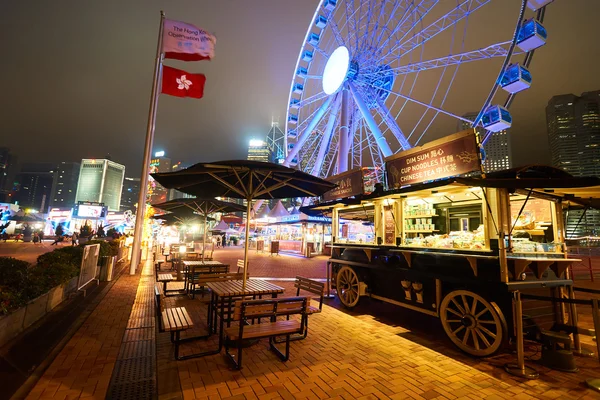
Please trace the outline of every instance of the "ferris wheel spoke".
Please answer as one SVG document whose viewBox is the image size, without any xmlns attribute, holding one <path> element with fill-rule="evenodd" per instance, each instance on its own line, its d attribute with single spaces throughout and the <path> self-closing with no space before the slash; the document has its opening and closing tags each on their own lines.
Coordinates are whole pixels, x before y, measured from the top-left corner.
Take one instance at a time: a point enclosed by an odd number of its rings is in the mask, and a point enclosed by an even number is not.
<svg viewBox="0 0 600 400">
<path fill-rule="evenodd" d="M 398 141 L 403 150 L 406 150 L 412 148 L 408 140 L 394 119 L 385 105 L 381 100 L 382 99 L 377 98 L 374 105 L 377 111 L 385 124 L 390 130 L 394 136 Z"/>
<path fill-rule="evenodd" d="M 373 46 L 377 45 L 378 47 L 383 39 L 385 32 L 388 32 L 387 28 L 392 22 L 399 9 L 404 3 L 404 2 L 400 0 L 395 0 L 393 6 L 386 23 L 383 26 L 380 32 L 378 37 L 376 38 L 372 44 Z M 390 31 L 388 39 L 393 37 L 394 31 Z M 402 22 L 401 20 L 394 29 L 396 29 Z"/>
<path fill-rule="evenodd" d="M 412 2 L 409 7 L 407 7 L 403 16 L 399 23 L 395 26 L 393 30 L 385 41 L 377 46 L 380 50 L 379 55 L 383 49 L 387 48 L 389 43 L 393 40 L 402 41 L 414 27 L 418 25 L 422 20 L 439 2 L 439 0 L 427 0 L 419 2 Z M 399 39 L 397 35 L 403 35 L 399 37 Z"/>
<path fill-rule="evenodd" d="M 308 106 L 314 102 L 321 100 L 327 97 L 329 95 L 321 91 L 320 92 L 316 94 L 305 99 L 300 100 L 297 104 L 299 108 Z"/>
<path fill-rule="evenodd" d="M 346 20 L 348 27 L 348 47 L 354 50 L 358 48 L 358 36 L 356 14 L 360 9 L 360 7 L 354 10 L 353 11 L 354 4 L 354 0 L 346 0 L 345 5 L 345 12 Z M 352 48 L 349 43 L 352 38 L 354 35 L 355 43 L 354 47 Z"/>
<path fill-rule="evenodd" d="M 431 104 L 425 103 L 408 96 L 383 88 L 379 87 L 375 87 L 376 89 L 383 90 L 393 95 L 397 96 L 414 103 L 421 105 L 430 109 L 452 117 L 463 121 L 471 123 L 471 121 L 461 116 L 459 116 L 448 111 L 442 109 Z"/>
<path fill-rule="evenodd" d="M 329 149 L 332 135 L 340 105 L 341 103 L 341 99 L 339 95 L 337 95 L 330 113 L 328 122 L 325 128 L 320 144 L 318 153 L 311 174 L 317 176 L 322 176 L 318 174 L 322 169 L 324 159 L 326 154 Z"/>
<path fill-rule="evenodd" d="M 353 84 L 349 82 L 350 92 L 351 92 L 356 104 L 375 139 L 378 145 L 381 149 L 385 157 L 391 156 L 393 153 L 386 140 L 370 112 L 362 97 Z"/>
<path fill-rule="evenodd" d="M 423 46 L 427 41 L 448 29 L 456 24 L 464 18 L 491 1 L 492 0 L 464 0 L 451 11 L 423 29 L 406 41 L 402 42 L 395 46 L 384 56 L 379 59 L 383 60 L 392 55 L 403 55 L 414 50 L 419 47 Z"/>
<path fill-rule="evenodd" d="M 317 111 L 315 112 L 313 117 L 310 121 L 306 128 L 298 138 L 296 145 L 290 150 L 285 160 L 285 163 L 289 164 L 296 156 L 301 148 L 309 137 L 316 126 L 319 122 L 330 106 L 333 98 L 333 96 L 329 96 Z"/>
<path fill-rule="evenodd" d="M 499 57 L 506 57 L 508 53 L 508 49 L 511 43 L 512 42 L 504 42 L 502 43 L 494 44 L 482 49 L 475 50 L 424 61 L 408 64 L 390 69 L 397 75 L 402 75 L 427 70 L 447 67 L 448 66 L 461 64 L 474 61 Z M 362 75 L 367 76 L 373 75 L 376 73 L 366 73 Z M 512 54 L 521 54 L 524 52 L 520 51 Z"/>
</svg>

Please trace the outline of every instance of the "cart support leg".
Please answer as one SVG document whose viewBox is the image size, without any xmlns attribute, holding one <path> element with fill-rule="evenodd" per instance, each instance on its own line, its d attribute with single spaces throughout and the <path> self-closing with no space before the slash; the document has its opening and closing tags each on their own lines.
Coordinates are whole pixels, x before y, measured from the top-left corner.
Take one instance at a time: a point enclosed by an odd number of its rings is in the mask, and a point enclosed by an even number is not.
<svg viewBox="0 0 600 400">
<path fill-rule="evenodd" d="M 569 306 L 569 314 L 570 324 L 572 328 L 573 334 L 574 349 L 573 352 L 575 355 L 582 356 L 594 356 L 593 352 L 582 348 L 578 330 L 578 316 L 575 303 L 571 303 Z M 568 299 L 575 299 L 573 287 L 571 285 L 568 289 Z"/>
<path fill-rule="evenodd" d="M 539 375 L 535 369 L 525 366 L 524 357 L 524 340 L 523 335 L 522 312 L 521 294 L 518 290 L 513 293 L 513 311 L 516 334 L 517 356 L 517 364 L 506 364 L 505 369 L 509 374 L 528 379 L 537 379 Z"/>
<path fill-rule="evenodd" d="M 599 299 L 593 299 L 592 302 L 593 319 L 596 336 L 597 355 L 600 361 L 600 341 L 598 336 L 600 331 L 600 314 Z M 590 388 L 600 392 L 600 378 L 592 378 L 586 380 L 586 383 Z"/>
<path fill-rule="evenodd" d="M 327 292 L 325 296 L 323 297 L 328 298 L 332 298 L 336 297 L 331 293 L 331 269 L 332 267 L 330 262 L 327 262 L 326 264 L 327 280 L 326 284 L 327 286 Z"/>
</svg>

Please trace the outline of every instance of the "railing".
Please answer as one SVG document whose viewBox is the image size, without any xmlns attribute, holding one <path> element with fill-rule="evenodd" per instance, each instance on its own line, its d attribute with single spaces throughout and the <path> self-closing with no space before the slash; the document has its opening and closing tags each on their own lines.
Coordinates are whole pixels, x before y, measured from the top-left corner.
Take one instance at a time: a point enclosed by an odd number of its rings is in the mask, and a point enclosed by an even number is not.
<svg viewBox="0 0 600 400">
<path fill-rule="evenodd" d="M 595 274 L 600 274 L 600 247 L 584 247 L 574 246 L 568 248 L 569 258 L 580 258 L 582 262 L 574 262 L 569 268 L 571 279 L 575 281 L 583 276 L 594 282 L 595 278 Z"/>
</svg>

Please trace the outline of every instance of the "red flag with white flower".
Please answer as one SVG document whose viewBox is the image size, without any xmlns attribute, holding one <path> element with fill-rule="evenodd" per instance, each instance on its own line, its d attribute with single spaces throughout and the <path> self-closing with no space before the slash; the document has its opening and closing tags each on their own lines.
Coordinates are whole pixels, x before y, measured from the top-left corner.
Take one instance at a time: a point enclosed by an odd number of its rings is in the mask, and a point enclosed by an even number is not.
<svg viewBox="0 0 600 400">
<path fill-rule="evenodd" d="M 206 79 L 205 75 L 201 74 L 194 74 L 181 70 L 166 66 L 163 66 L 162 87 L 161 93 L 179 97 L 190 97 L 199 99 L 203 97 L 204 87 Z"/>
</svg>

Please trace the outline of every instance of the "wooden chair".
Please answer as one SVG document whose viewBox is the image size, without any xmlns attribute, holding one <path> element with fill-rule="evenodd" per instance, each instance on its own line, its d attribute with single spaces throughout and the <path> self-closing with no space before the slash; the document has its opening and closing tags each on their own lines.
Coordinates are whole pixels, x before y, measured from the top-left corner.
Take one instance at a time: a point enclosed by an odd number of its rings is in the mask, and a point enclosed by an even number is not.
<svg viewBox="0 0 600 400">
<path fill-rule="evenodd" d="M 179 354 L 179 346 L 181 341 L 180 334 L 183 331 L 193 327 L 193 323 L 185 307 L 171 307 L 167 308 L 163 306 L 162 301 L 161 294 L 156 284 L 154 288 L 156 310 L 159 328 L 159 332 L 170 332 L 171 336 L 171 340 L 175 345 L 175 359 L 180 359 Z"/>
<path fill-rule="evenodd" d="M 304 325 L 306 330 L 301 334 L 292 336 L 290 340 L 292 341 L 305 339 L 307 337 L 308 329 L 308 316 L 322 311 L 322 307 L 324 298 L 325 287 L 325 283 L 320 282 L 304 277 L 296 276 L 294 286 L 297 289 L 296 296 L 300 296 L 301 291 L 308 292 L 318 296 L 318 306 L 313 305 L 313 300 L 317 300 L 314 298 L 309 298 L 306 312 L 304 317 L 306 318 Z M 283 341 L 278 339 L 275 341 L 280 344 Z"/>
<path fill-rule="evenodd" d="M 243 340 L 252 339 L 269 338 L 269 348 L 283 361 L 287 361 L 289 357 L 290 338 L 291 334 L 300 334 L 304 331 L 305 317 L 308 301 L 306 297 L 294 297 L 290 298 L 255 300 L 244 300 L 236 302 L 232 319 L 239 322 L 239 326 L 235 326 L 225 329 L 225 348 L 227 356 L 233 363 L 236 369 L 242 369 L 242 356 Z M 277 336 L 286 336 L 285 354 L 275 346 L 274 338 Z M 268 318 L 270 322 L 249 325 L 249 320 Z M 236 340 L 237 357 L 229 352 L 232 342 Z M 299 321 L 295 319 L 288 319 L 293 315 L 300 315 Z M 286 316 L 288 320 L 276 320 L 281 316 Z"/>
<path fill-rule="evenodd" d="M 218 274 L 229 274 L 229 265 L 212 265 L 207 268 L 207 266 L 193 266 L 189 272 L 189 276 L 187 280 L 187 291 L 192 293 L 192 298 L 196 298 L 195 297 L 196 286 L 204 287 L 210 281 L 205 277 L 212 277 L 216 280 L 220 275 Z"/>
</svg>

